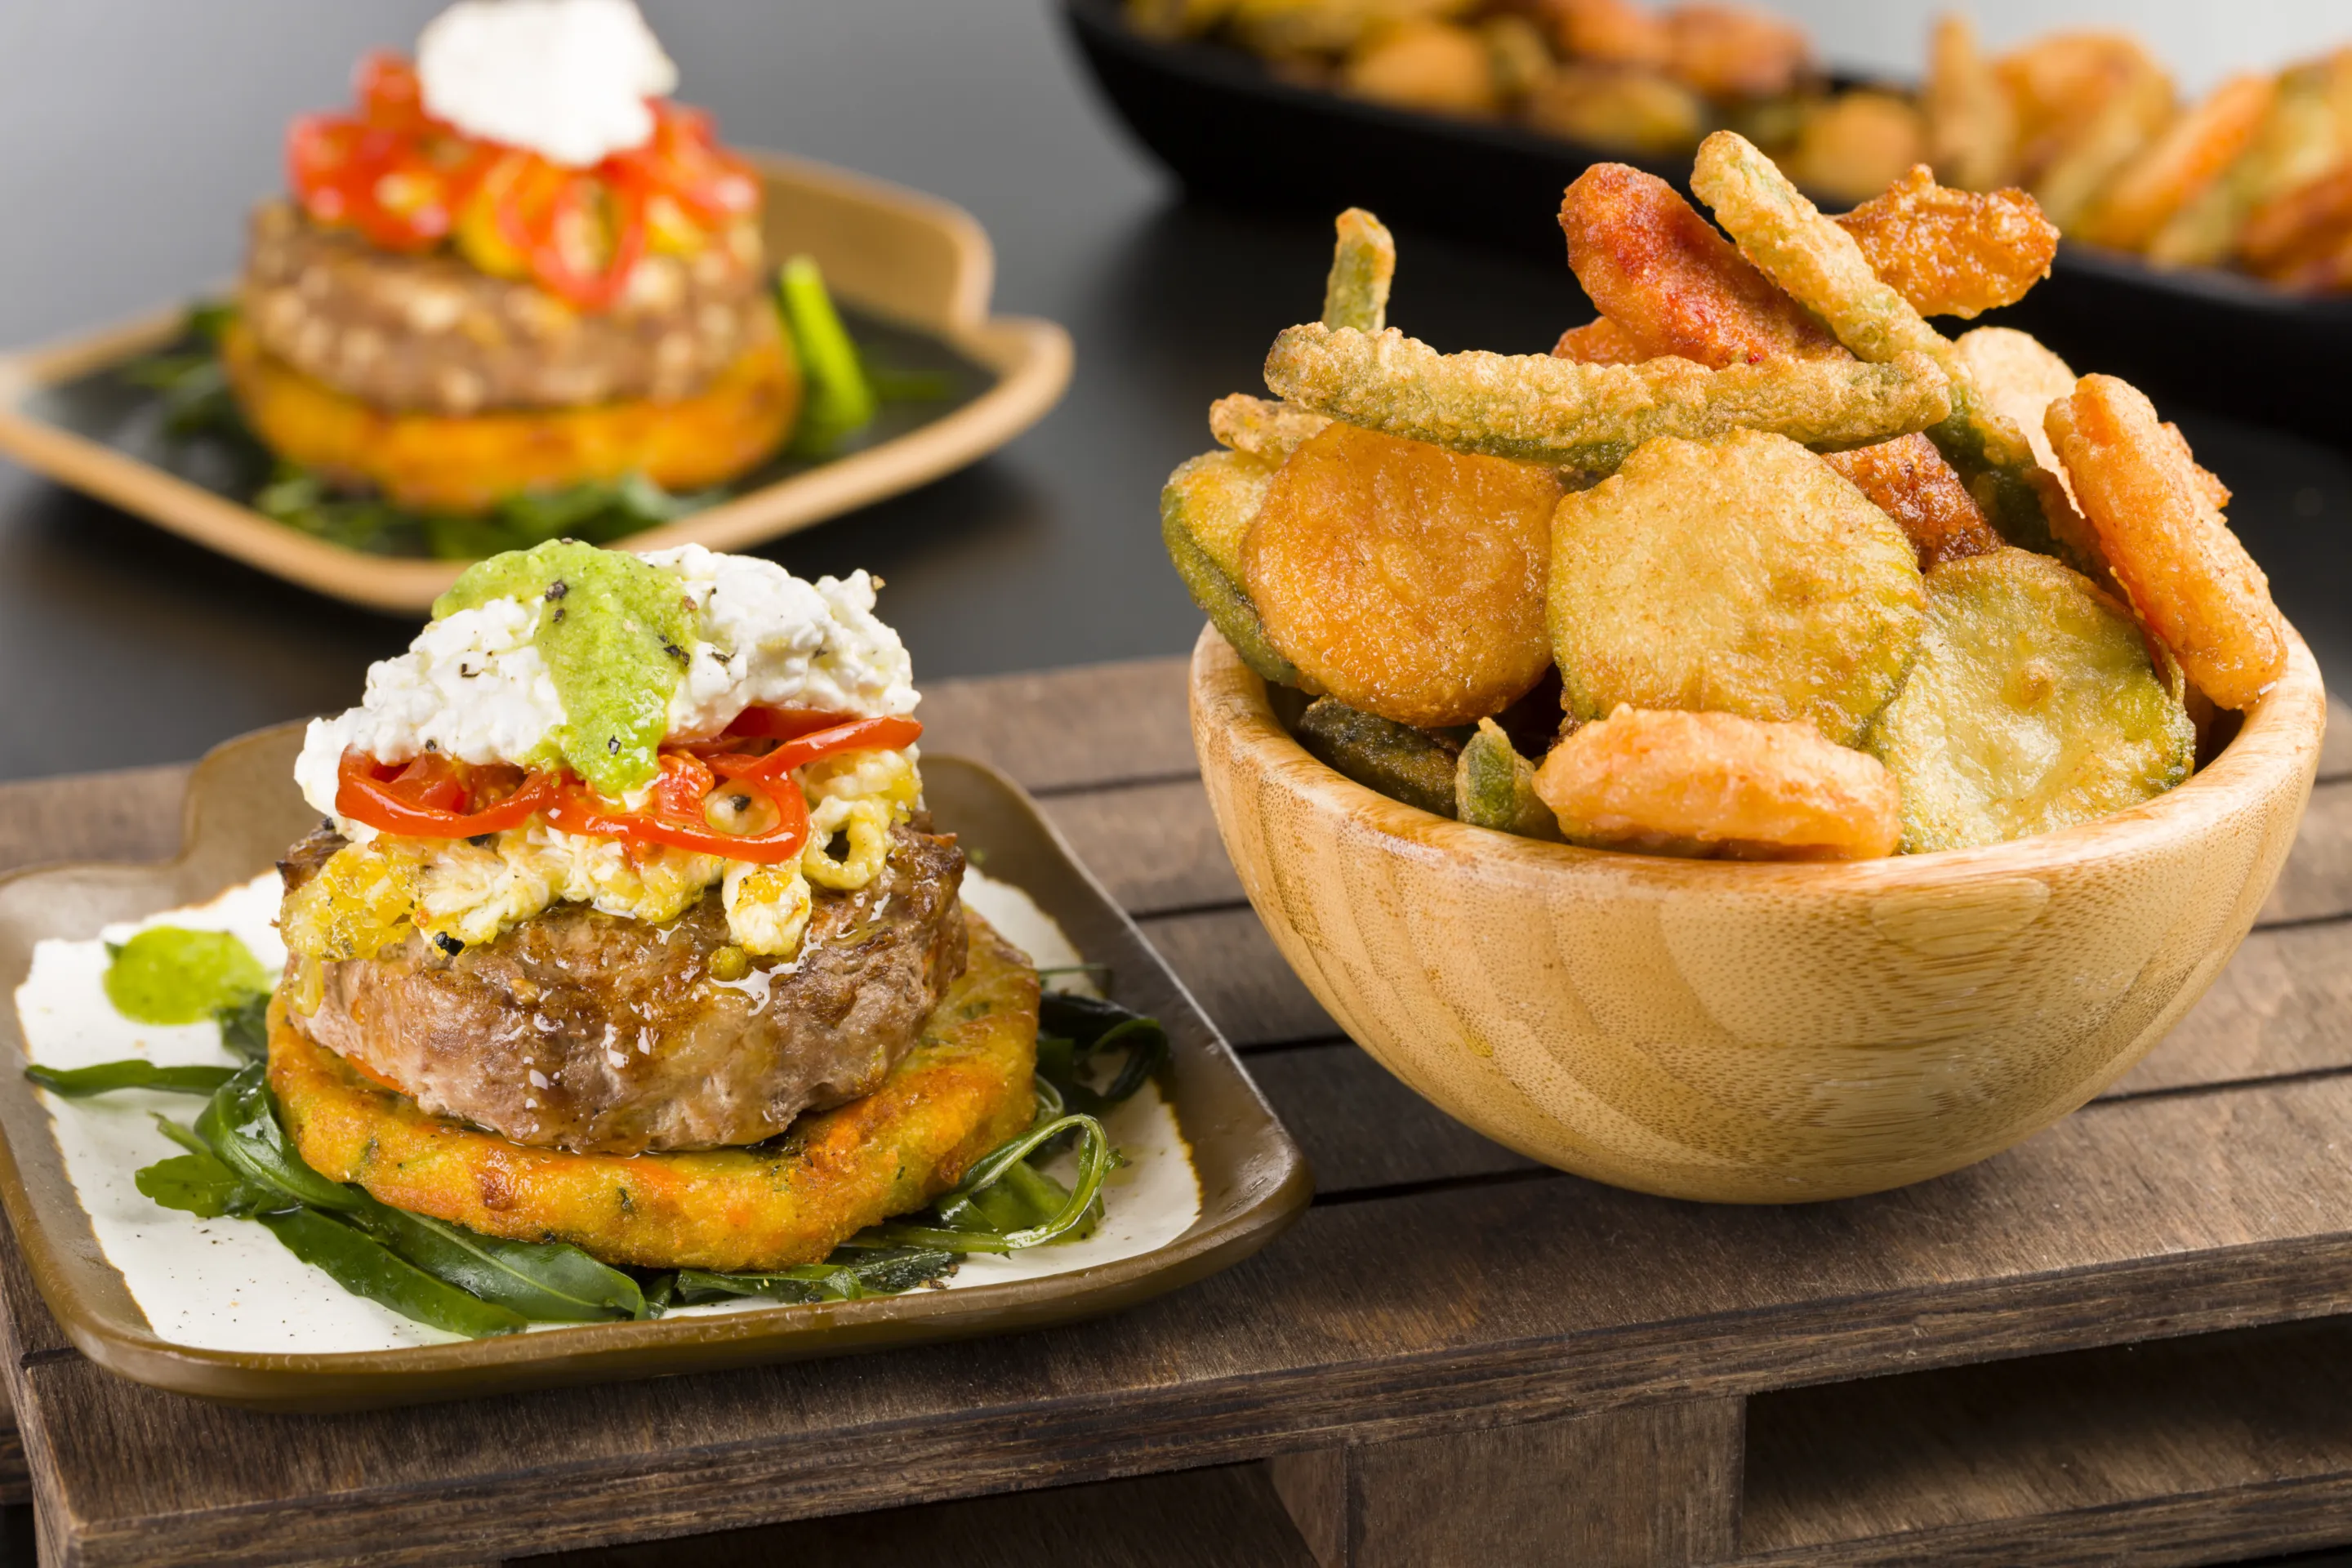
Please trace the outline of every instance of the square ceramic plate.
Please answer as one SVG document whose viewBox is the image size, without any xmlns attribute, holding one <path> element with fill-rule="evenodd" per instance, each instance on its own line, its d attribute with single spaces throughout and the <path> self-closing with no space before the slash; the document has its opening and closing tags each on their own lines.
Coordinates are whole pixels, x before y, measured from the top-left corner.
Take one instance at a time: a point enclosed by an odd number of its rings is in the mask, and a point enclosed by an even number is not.
<svg viewBox="0 0 2352 1568">
<path fill-rule="evenodd" d="M 556 1328 L 500 1338 L 357 1353 L 257 1353 L 193 1349 L 158 1337 L 100 1248 L 65 1169 L 46 1108 L 19 1070 L 0 1070 L 0 1202 L 49 1309 L 82 1352 L 113 1372 L 161 1387 L 265 1408 L 318 1410 L 391 1405 L 540 1386 L 698 1371 L 1037 1327 L 1119 1309 L 1224 1268 L 1261 1247 L 1306 1208 L 1312 1184 L 1301 1154 L 1194 1001 L 1018 788 L 993 770 L 959 758 L 924 758 L 926 795 L 940 826 L 982 854 L 989 875 L 1022 888 L 1057 921 L 1087 961 L 1110 965 L 1110 994 L 1166 1024 L 1174 1051 L 1167 1088 L 1201 1184 L 1201 1214 L 1185 1232 L 1154 1251 L 1055 1276 L 861 1300 Z M 301 729 L 288 725 L 228 742 L 204 760 L 190 780 L 183 854 L 157 865 L 81 864 L 38 869 L 0 881 L 0 996 L 11 996 L 26 974 L 41 938 L 90 939 L 104 926 L 196 902 L 263 872 L 316 818 L 290 784 Z M 14 1005 L 0 1008 L 0 1062 L 21 1061 L 26 1050 Z"/>
<path fill-rule="evenodd" d="M 1025 431 L 1057 401 L 1071 374 L 1069 337 L 1052 321 L 987 315 L 994 264 L 987 235 L 966 212 L 939 200 L 803 160 L 751 153 L 764 185 L 763 232 L 770 256 L 813 255 L 858 336 L 884 349 L 895 368 L 945 372 L 956 394 L 938 404 L 890 405 L 865 441 L 820 464 L 779 462 L 755 473 L 730 499 L 621 542 L 637 551 L 697 542 L 719 551 L 739 551 L 920 485 L 967 465 Z M 0 356 L 0 448 L 26 466 L 257 568 L 341 599 L 385 609 L 423 609 L 457 577 L 464 562 L 362 552 L 294 530 L 245 505 L 246 487 L 176 457 L 161 439 L 159 395 L 129 387 L 110 371 L 181 337 L 186 311 L 177 307 L 68 342 Z"/>
</svg>

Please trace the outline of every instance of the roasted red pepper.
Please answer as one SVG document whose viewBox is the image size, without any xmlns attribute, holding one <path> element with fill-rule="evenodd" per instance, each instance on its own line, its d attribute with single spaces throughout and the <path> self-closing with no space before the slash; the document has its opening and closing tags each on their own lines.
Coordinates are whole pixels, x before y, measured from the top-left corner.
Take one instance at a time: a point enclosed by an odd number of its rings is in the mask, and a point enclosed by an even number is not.
<svg viewBox="0 0 2352 1568">
<path fill-rule="evenodd" d="M 806 804 L 798 787 L 788 779 L 772 785 L 765 779 L 745 779 L 735 786 L 766 800 L 775 812 L 775 822 L 756 834 L 730 834 L 710 825 L 705 805 L 716 784 L 711 769 L 698 758 L 681 752 L 664 752 L 660 759 L 660 773 L 642 807 L 633 810 L 601 798 L 584 782 L 567 780 L 548 819 L 563 832 L 636 843 L 655 843 L 756 864 L 776 864 L 797 858 L 808 841 L 810 827 Z"/>
<path fill-rule="evenodd" d="M 407 763 L 384 764 L 353 750 L 341 758 L 336 807 L 340 816 L 387 833 L 406 837 L 459 838 L 516 827 L 557 801 L 559 781 L 556 773 L 504 767 L 472 768 L 431 752 Z"/>
</svg>

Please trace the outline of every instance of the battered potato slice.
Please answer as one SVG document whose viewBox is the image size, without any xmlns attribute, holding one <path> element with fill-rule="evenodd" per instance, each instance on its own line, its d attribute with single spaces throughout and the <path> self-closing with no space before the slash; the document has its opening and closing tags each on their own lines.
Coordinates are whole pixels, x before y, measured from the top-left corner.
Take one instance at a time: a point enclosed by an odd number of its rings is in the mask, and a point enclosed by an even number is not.
<svg viewBox="0 0 2352 1568">
<path fill-rule="evenodd" d="M 2275 95 L 2275 79 L 2247 72 L 2232 77 L 2146 145 L 2094 200 L 2075 229 L 2085 242 L 2128 250 L 2141 250 L 2170 218 L 2213 184 L 2251 143 Z"/>
<path fill-rule="evenodd" d="M 1895 521 L 1911 541 L 1922 572 L 1940 562 L 1984 553 L 2000 547 L 2001 542 L 1956 474 L 1926 436 L 1914 434 L 1889 442 L 1841 453 L 1822 454 L 1822 460 Z"/>
<path fill-rule="evenodd" d="M 1692 146 L 1703 132 L 1709 114 L 1705 100 L 1685 85 L 1661 75 L 1571 62 L 1561 65 L 1531 89 L 1522 106 L 1522 117 L 1536 130 L 1595 147 L 1660 156 L 1677 153 Z"/>
<path fill-rule="evenodd" d="M 1541 11 L 1551 22 L 1555 44 L 1561 54 L 1572 59 L 1652 71 L 1664 69 L 1674 47 L 1664 20 L 1630 0 L 1549 0 Z"/>
<path fill-rule="evenodd" d="M 1331 423 L 1328 417 L 1283 403 L 1236 393 L 1216 401 L 1210 409 L 1210 432 L 1223 446 L 1279 464 L 1296 449 Z"/>
<path fill-rule="evenodd" d="M 1283 685 L 1300 685 L 1300 673 L 1276 649 L 1241 580 L 1242 541 L 1264 501 L 1276 472 L 1276 465 L 1244 452 L 1219 451 L 1191 458 L 1171 474 L 1160 499 L 1163 543 L 1192 596 L 1249 668 L 1264 679 Z"/>
<path fill-rule="evenodd" d="M 1561 835 L 1551 811 L 1534 792 L 1535 767 L 1518 753 L 1504 731 L 1494 720 L 1485 719 L 1463 746 L 1454 773 L 1454 816 L 1464 823 L 1524 837 L 1558 840 Z"/>
<path fill-rule="evenodd" d="M 1809 188 L 1852 202 L 1882 190 L 1926 155 L 1926 130 L 1921 114 L 1907 100 L 1885 92 L 1864 89 L 1843 92 L 1826 101 L 1809 105 L 1801 119 L 1796 141 L 1785 155 L 1790 176 Z"/>
<path fill-rule="evenodd" d="M 1920 636 L 1925 596 L 1912 543 L 1887 516 L 1814 456 L 1781 437 L 1745 431 L 1714 446 L 1664 439 L 1643 446 L 1612 479 L 1562 500 L 1554 521 L 1549 623 L 1570 712 L 1590 721 L 1618 708 L 1705 710 L 1764 721 L 1810 720 L 1828 741 L 1850 744 L 1895 690 Z"/>
<path fill-rule="evenodd" d="M 1621 163 L 1593 163 L 1565 189 L 1559 215 L 1570 268 L 1598 311 L 1650 357 L 1671 354 L 1713 369 L 1784 356 L 1816 359 L 1846 357 L 1828 330 L 1738 255 L 1727 240 L 1663 179 Z"/>
<path fill-rule="evenodd" d="M 1804 30 L 1778 17 L 1746 7 L 1686 0 L 1665 14 L 1668 72 L 1696 90 L 1717 99 L 1769 99 L 1790 92 L 1811 70 L 1811 44 Z"/>
<path fill-rule="evenodd" d="M 1299 447 L 1277 473 L 1242 550 L 1243 578 L 1275 647 L 1315 687 L 1353 707 L 1406 725 L 1464 724 L 1496 712 L 1536 684 L 1550 660 L 1542 621 L 1550 517 L 1561 493 L 1559 479 L 1547 468 L 1477 457 L 1335 423 Z"/>
<path fill-rule="evenodd" d="M 1360 207 L 1349 207 L 1337 216 L 1333 262 L 1328 277 L 1322 321 L 1328 327 L 1352 327 L 1373 332 L 1382 329 L 1396 263 L 1396 250 L 1392 236 L 1372 213 Z"/>
<path fill-rule="evenodd" d="M 1952 406 L 1942 373 L 1923 355 L 1898 355 L 1885 365 L 1787 358 L 1712 371 L 1674 356 L 1631 365 L 1583 364 L 1546 355 L 1511 356 L 1475 351 L 1447 356 L 1395 331 L 1370 334 L 1308 324 L 1286 329 L 1270 351 L 1265 372 L 1269 389 L 1292 403 L 1355 425 L 1455 449 L 1591 472 L 1609 472 L 1643 441 L 1664 436 L 1708 440 L 1742 428 L 1769 430 L 1827 450 L 1865 445 L 1934 426 Z"/>
<path fill-rule="evenodd" d="M 1652 357 L 1624 329 L 1604 316 L 1564 331 L 1551 351 L 1554 357 L 1586 363 L 1611 364 L 1633 364 Z"/>
<path fill-rule="evenodd" d="M 1621 707 L 1606 719 L 1581 727 L 1550 750 L 1533 784 L 1570 843 L 1686 857 L 1811 860 L 1874 858 L 1893 853 L 1900 835 L 1900 803 L 1895 782 L 1874 757 L 1828 742 L 1808 723 L 1759 721 L 1719 712 L 1651 711 Z"/>
<path fill-rule="evenodd" d="M 1927 165 L 1914 165 L 1880 194 L 1833 221 L 1853 237 L 1878 277 L 1899 291 L 1921 316 L 1953 315 L 1967 318 L 2017 301 L 2048 273 L 2061 237 L 2030 195 L 2013 188 L 1985 194 L 1940 186 Z"/>
<path fill-rule="evenodd" d="M 2047 557 L 2007 549 L 1940 566 L 1927 575 L 1928 615 L 1917 660 L 1896 697 L 1873 726 L 1866 747 L 1886 765 L 1902 789 L 1903 850 L 1919 852 L 2006 841 L 2091 820 L 2161 794 L 2188 777 L 2196 742 L 2190 718 L 2151 664 L 2147 641 L 2126 612 L 2080 575 Z"/>
<path fill-rule="evenodd" d="M 1440 736 L 1365 712 L 1325 696 L 1309 704 L 1299 719 L 1294 733 L 1304 750 L 1342 775 L 1391 799 L 1446 817 L 1455 814 L 1456 749 Z"/>
<path fill-rule="evenodd" d="M 2116 377 L 2084 376 L 2070 398 L 2053 403 L 2045 415 L 2046 429 L 2134 610 L 2179 660 L 2189 679 L 2218 706 L 2242 710 L 2252 705 L 2283 673 L 2287 657 L 2285 625 L 2271 598 L 2265 577 L 2229 529 L 2177 431 L 2167 432 L 2146 396 Z"/>
<path fill-rule="evenodd" d="M 1348 93 L 1378 102 L 1430 112 L 1474 118 L 1491 118 L 1501 110 L 1501 97 L 1486 41 L 1468 27 L 1435 19 L 1413 19 L 1381 26 L 1366 36 L 1339 70 L 1336 83 Z"/>
<path fill-rule="evenodd" d="M 1947 15 L 1937 19 L 1933 31 L 1924 103 L 1930 164 L 1953 184 L 1968 190 L 1990 190 L 2001 183 L 2009 170 L 2016 137 L 2015 110 L 1979 44 L 1973 24 L 1963 15 Z"/>
</svg>

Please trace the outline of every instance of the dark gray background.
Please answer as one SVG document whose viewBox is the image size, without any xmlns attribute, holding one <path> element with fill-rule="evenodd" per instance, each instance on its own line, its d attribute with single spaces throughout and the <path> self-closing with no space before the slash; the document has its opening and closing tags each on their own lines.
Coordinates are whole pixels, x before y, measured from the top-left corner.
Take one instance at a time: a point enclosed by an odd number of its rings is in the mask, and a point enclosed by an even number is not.
<svg viewBox="0 0 2352 1568">
<path fill-rule="evenodd" d="M 646 9 L 683 71 L 685 97 L 715 109 L 730 139 L 826 159 L 950 197 L 974 211 L 997 243 L 999 309 L 1056 318 L 1075 334 L 1078 366 L 1068 397 L 1038 428 L 963 475 L 779 543 L 775 557 L 806 574 L 866 564 L 888 579 L 884 603 L 927 679 L 1183 650 L 1199 623 L 1157 546 L 1155 490 L 1169 467 L 1209 444 L 1202 415 L 1213 395 L 1249 385 L 1273 332 L 1317 310 L 1328 229 L 1190 207 L 1122 136 L 1079 76 L 1045 0 L 835 0 L 820 5 L 718 0 L 646 0 Z M 344 102 L 350 65 L 368 45 L 411 45 L 431 1 L 81 0 L 0 7 L 0 343 L 62 337 L 187 295 L 235 271 L 245 207 L 278 184 L 282 126 L 295 111 Z M 239 731 L 356 700 L 366 663 L 403 647 L 414 626 L 290 589 L 0 462 L 0 778 L 188 758 Z M 2332 672 L 2350 673 L 2352 468 L 2337 451 L 2172 408 L 2241 497 L 2232 516 Z M 1566 272 L 1405 233 L 1393 319 L 1442 347 L 1538 351 L 1586 310 Z"/>
</svg>

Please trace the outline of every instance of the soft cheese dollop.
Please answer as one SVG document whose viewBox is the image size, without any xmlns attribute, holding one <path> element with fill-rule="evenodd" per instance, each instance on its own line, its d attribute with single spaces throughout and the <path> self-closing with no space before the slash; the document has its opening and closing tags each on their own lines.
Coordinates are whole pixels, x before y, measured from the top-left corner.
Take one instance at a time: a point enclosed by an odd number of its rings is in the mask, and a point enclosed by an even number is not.
<svg viewBox="0 0 2352 1568">
<path fill-rule="evenodd" d="M 693 544 L 641 558 L 677 581 L 695 627 L 669 704 L 669 736 L 692 740 L 716 735 L 748 706 L 798 708 L 862 717 L 909 715 L 918 704 L 909 656 L 896 632 L 875 615 L 875 584 L 865 572 L 807 583 L 765 559 L 726 555 Z M 362 705 L 310 724 L 295 773 L 306 800 L 354 840 L 373 837 L 372 829 L 341 818 L 335 808 L 341 757 L 354 748 L 382 762 L 399 763 L 433 750 L 467 763 L 546 765 L 566 714 L 554 680 L 534 640 L 548 600 L 497 597 L 428 623 L 405 653 L 371 667 Z"/>
<path fill-rule="evenodd" d="M 469 135 L 530 150 L 565 166 L 589 168 L 613 153 L 644 145 L 655 127 L 645 100 L 674 91 L 678 73 L 631 0 L 462 0 L 429 23 L 418 39 L 417 64 L 425 108 Z"/>
</svg>

